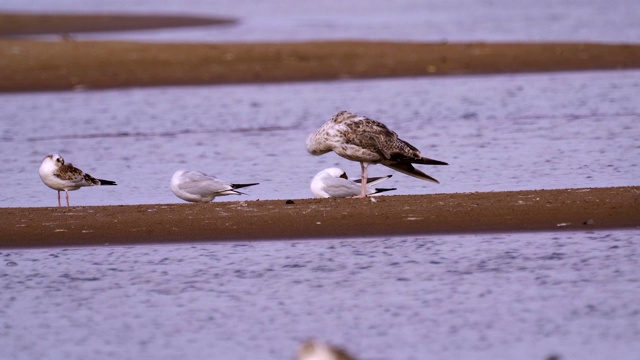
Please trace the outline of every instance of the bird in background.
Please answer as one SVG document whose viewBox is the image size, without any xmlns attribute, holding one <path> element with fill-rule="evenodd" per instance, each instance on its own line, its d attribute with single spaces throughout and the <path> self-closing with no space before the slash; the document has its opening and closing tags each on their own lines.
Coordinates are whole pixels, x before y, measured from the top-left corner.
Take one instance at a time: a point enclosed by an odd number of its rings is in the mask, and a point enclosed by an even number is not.
<svg viewBox="0 0 640 360">
<path fill-rule="evenodd" d="M 316 198 L 341 198 L 359 196 L 361 189 L 361 179 L 350 180 L 347 175 L 342 169 L 333 167 L 325 169 L 316 174 L 312 180 L 310 186 L 311 191 Z M 366 192 L 366 196 L 376 196 L 383 192 L 395 190 L 397 188 L 374 188 L 373 186 L 392 177 L 392 175 L 388 175 L 383 177 L 368 178 Z"/>
<path fill-rule="evenodd" d="M 213 176 L 207 175 L 201 172 L 181 169 L 176 171 L 171 178 L 170 187 L 173 193 L 180 199 L 190 202 L 212 202 L 217 196 L 236 195 L 247 195 L 235 189 L 257 185 L 260 183 L 238 184 L 230 183 L 219 179 Z"/>
<path fill-rule="evenodd" d="M 341 348 L 318 341 L 314 340 L 307 340 L 300 347 L 297 354 L 297 360 L 356 360 L 356 358 L 354 357 L 345 350 Z"/>
<path fill-rule="evenodd" d="M 62 206 L 61 203 L 60 192 L 65 191 L 67 206 L 70 206 L 69 201 L 69 196 L 68 191 L 78 190 L 82 187 L 105 185 L 117 185 L 115 181 L 94 178 L 94 177 L 73 166 L 71 163 L 65 163 L 65 161 L 59 154 L 50 154 L 45 157 L 42 162 L 39 169 L 39 175 L 44 184 L 53 189 L 58 191 L 58 206 Z"/>
<path fill-rule="evenodd" d="M 307 151 L 311 154 L 317 156 L 333 151 L 338 155 L 349 160 L 359 162 L 361 166 L 361 191 L 357 197 L 366 197 L 368 175 L 367 168 L 369 164 L 380 164 L 408 175 L 421 179 L 438 183 L 436 179 L 415 168 L 412 164 L 435 165 L 449 165 L 445 162 L 424 157 L 416 147 L 399 138 L 397 134 L 382 123 L 364 116 L 357 115 L 346 111 L 340 111 L 324 124 L 315 132 L 309 135 L 306 141 Z"/>
</svg>

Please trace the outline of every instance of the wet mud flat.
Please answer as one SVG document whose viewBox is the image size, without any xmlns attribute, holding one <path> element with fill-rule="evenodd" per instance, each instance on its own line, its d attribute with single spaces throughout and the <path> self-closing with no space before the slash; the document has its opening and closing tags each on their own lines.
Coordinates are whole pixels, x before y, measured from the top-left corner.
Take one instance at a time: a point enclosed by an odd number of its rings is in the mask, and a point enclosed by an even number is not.
<svg viewBox="0 0 640 360">
<path fill-rule="evenodd" d="M 0 86 L 2 92 L 23 91 L 89 89 L 141 86 L 186 85 L 354 79 L 393 77 L 562 71 L 640 69 L 640 46 L 636 44 L 558 43 L 531 42 L 527 43 L 447 43 L 390 42 L 380 41 L 316 41 L 273 43 L 149 43 L 118 41 L 75 41 L 68 33 L 95 32 L 140 29 L 150 29 L 192 26 L 231 26 L 236 19 L 175 16 L 146 16 L 118 14 L 0 14 L 0 66 L 3 70 L 3 80 Z M 39 41 L 20 38 L 36 34 L 59 35 L 59 41 Z"/>
<path fill-rule="evenodd" d="M 194 85 L 334 80 L 397 77 L 565 71 L 631 69 L 640 68 L 640 45 L 557 43 L 416 43 L 349 41 L 279 43 L 228 43 L 212 44 L 144 43 L 109 41 L 50 41 L 0 40 L 0 66 L 5 70 L 0 88 L 1 92 L 50 90 L 95 89 L 143 86 Z"/>
<path fill-rule="evenodd" d="M 189 242 L 196 241 L 218 241 L 357 237 L 499 232 L 640 228 L 640 187 L 614 187 L 610 188 L 594 188 L 424 195 L 387 196 L 370 199 L 306 199 L 228 202 L 201 204 L 168 204 L 146 205 L 96 206 L 61 208 L 0 208 L 2 240 L 0 244 L 4 248 Z"/>
</svg>

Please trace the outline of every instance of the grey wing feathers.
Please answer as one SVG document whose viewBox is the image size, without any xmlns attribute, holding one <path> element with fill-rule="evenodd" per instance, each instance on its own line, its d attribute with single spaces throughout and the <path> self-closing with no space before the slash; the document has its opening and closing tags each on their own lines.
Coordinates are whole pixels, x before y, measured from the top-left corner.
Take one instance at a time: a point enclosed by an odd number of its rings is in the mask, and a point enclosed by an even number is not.
<svg viewBox="0 0 640 360">
<path fill-rule="evenodd" d="M 341 178 L 328 178 L 324 180 L 325 186 L 324 191 L 332 197 L 348 197 L 356 195 L 360 192 L 360 186 L 351 181 Z"/>
<path fill-rule="evenodd" d="M 179 184 L 179 188 L 191 194 L 205 196 L 212 194 L 230 190 L 233 189 L 231 185 L 225 182 L 198 172 L 191 172 L 183 174 L 184 181 Z"/>
</svg>

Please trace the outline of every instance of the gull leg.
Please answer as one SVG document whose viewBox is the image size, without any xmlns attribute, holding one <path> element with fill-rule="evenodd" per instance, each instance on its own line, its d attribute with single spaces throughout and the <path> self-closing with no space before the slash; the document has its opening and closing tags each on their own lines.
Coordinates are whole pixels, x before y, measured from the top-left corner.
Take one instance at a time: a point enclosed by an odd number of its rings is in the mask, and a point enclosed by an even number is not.
<svg viewBox="0 0 640 360">
<path fill-rule="evenodd" d="M 68 192 L 69 191 L 65 190 L 66 196 L 67 207 L 71 206 L 69 204 L 69 197 Z"/>
<path fill-rule="evenodd" d="M 356 196 L 356 198 L 362 198 L 366 197 L 366 186 L 368 177 L 368 173 L 367 169 L 368 163 L 361 162 L 361 167 L 362 171 L 361 178 L 362 179 L 361 184 L 361 192 L 359 196 Z"/>
<path fill-rule="evenodd" d="M 61 202 L 60 191 L 58 191 L 58 204 L 59 208 L 61 206 Z"/>
</svg>

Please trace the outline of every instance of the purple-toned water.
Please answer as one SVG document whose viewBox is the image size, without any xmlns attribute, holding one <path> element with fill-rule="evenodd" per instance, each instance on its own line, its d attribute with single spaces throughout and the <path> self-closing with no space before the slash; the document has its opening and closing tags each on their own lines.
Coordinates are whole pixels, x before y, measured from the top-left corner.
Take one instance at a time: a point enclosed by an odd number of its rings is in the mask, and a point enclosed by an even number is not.
<svg viewBox="0 0 640 360">
<path fill-rule="evenodd" d="M 228 41 L 278 41 L 330 39 L 353 39 L 427 41 L 577 41 L 628 43 L 640 43 L 640 2 L 633 0 L 539 0 L 535 1 L 521 0 L 397 0 L 392 2 L 381 0 L 369 0 L 308 2 L 291 0 L 259 1 L 220 0 L 216 1 L 198 0 L 173 1 L 169 0 L 148 1 L 140 0 L 87 1 L 83 0 L 3 0 L 0 4 L 0 11 L 61 12 L 119 12 L 149 14 L 181 14 L 203 16 L 224 16 L 238 19 L 239 23 L 234 26 L 156 30 L 92 35 L 72 34 L 79 39 L 119 39 L 153 41 L 190 41 L 205 42 Z"/>
<path fill-rule="evenodd" d="M 269 242 L 27 250 L 0 250 L 0 358 L 5 359 L 164 359 L 292 359 L 296 349 L 305 338 L 316 337 L 344 346 L 361 359 L 397 360 L 448 359 L 544 359 L 553 353 L 563 359 L 636 359 L 640 350 L 640 253 L 637 241 L 640 231 L 497 234 Z"/>
<path fill-rule="evenodd" d="M 291 359 L 301 341 L 312 336 L 345 346 L 361 359 L 543 359 L 555 353 L 562 359 L 637 359 L 640 349 L 639 229 L 619 231 L 494 234 L 239 243 L 55 249 L 0 250 L 0 359 L 287 359 Z M 56 206 L 56 193 L 42 184 L 36 171 L 45 154 L 57 152 L 92 175 L 118 181 L 118 187 L 92 188 L 71 192 L 71 205 L 107 205 L 180 202 L 169 190 L 169 178 L 178 167 L 201 170 L 235 182 L 261 182 L 244 196 L 222 198 L 215 201 L 310 198 L 309 181 L 321 169 L 337 165 L 356 177 L 360 166 L 330 154 L 313 158 L 303 149 L 305 136 L 338 111 L 346 109 L 381 120 L 430 157 L 450 162 L 448 167 L 419 167 L 440 180 L 440 185 L 420 181 L 379 166 L 370 167 L 372 176 L 395 174 L 384 186 L 397 187 L 396 194 L 637 185 L 640 173 L 640 71 L 595 72 L 399 79 L 63 92 L 0 94 L 1 207 Z M 79 39 L 119 39 L 154 41 L 251 41 L 329 39 L 569 41 L 639 42 L 640 16 L 638 1 L 394 1 L 307 2 L 153 1 L 3 0 L 0 10 L 167 13 L 239 17 L 237 26 L 82 35 L 72 34 Z"/>
<path fill-rule="evenodd" d="M 399 188 L 394 194 L 417 194 L 557 188 L 637 185 L 640 177 L 640 71 L 613 71 L 551 74 L 420 78 L 249 85 L 153 88 L 95 91 L 0 94 L 3 123 L 0 140 L 5 166 L 0 167 L 0 176 L 12 180 L 0 188 L 0 206 L 57 206 L 56 192 L 43 185 L 36 172 L 43 157 L 55 152 L 94 176 L 117 181 L 118 187 L 86 188 L 70 193 L 71 203 L 77 205 L 106 205 L 181 202 L 169 189 L 170 176 L 179 168 L 199 170 L 237 183 L 260 182 L 247 190 L 248 196 L 227 196 L 215 201 L 310 198 L 309 184 L 313 176 L 326 167 L 339 166 L 354 178 L 359 175 L 360 165 L 331 154 L 313 158 L 305 149 L 305 137 L 339 110 L 346 109 L 381 120 L 428 156 L 451 163 L 445 167 L 418 166 L 442 182 L 434 184 L 403 175 L 382 166 L 370 167 L 371 176 L 394 175 L 384 186 Z"/>
</svg>

